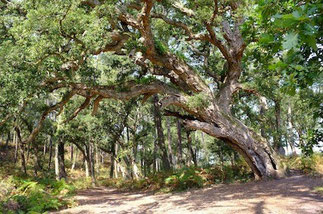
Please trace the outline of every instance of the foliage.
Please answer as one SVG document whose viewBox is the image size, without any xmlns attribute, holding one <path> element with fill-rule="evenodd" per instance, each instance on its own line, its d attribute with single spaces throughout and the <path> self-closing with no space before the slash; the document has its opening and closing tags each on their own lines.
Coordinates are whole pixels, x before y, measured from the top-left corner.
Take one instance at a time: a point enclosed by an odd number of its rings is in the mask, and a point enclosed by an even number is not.
<svg viewBox="0 0 323 214">
<path fill-rule="evenodd" d="M 229 165 L 221 166 L 214 166 L 209 168 L 187 167 L 182 168 L 176 170 L 172 172 L 160 172 L 156 174 L 149 175 L 149 176 L 143 179 L 135 180 L 115 179 L 111 179 L 102 177 L 98 179 L 100 184 L 106 186 L 113 187 L 125 190 L 145 190 L 165 192 L 181 191 L 193 188 L 201 188 L 209 185 L 226 182 L 245 182 L 251 179 L 252 175 L 245 162 L 241 162 L 233 167 Z"/>
<path fill-rule="evenodd" d="M 165 183 L 166 187 L 168 187 L 172 189 L 181 190 L 183 190 L 195 187 L 199 188 L 203 187 L 204 180 L 203 179 L 199 174 L 199 171 L 194 169 L 195 168 L 183 168 L 176 173 L 171 176 L 170 176 L 165 179 Z"/>
<path fill-rule="evenodd" d="M 314 146 L 321 146 L 319 145 L 322 141 L 323 137 L 323 133 L 321 130 L 315 129 L 317 130 L 309 130 L 308 133 L 307 139 L 305 144 L 300 144 L 300 147 L 302 151 L 302 154 L 304 154 L 304 156 L 312 156 L 314 152 L 313 149 Z"/>
<path fill-rule="evenodd" d="M 289 171 L 298 170 L 303 172 L 307 174 L 319 175 L 323 176 L 323 155 L 319 153 L 315 153 L 309 156 L 293 156 L 287 157 L 283 159 L 283 163 L 287 169 Z"/>
<path fill-rule="evenodd" d="M 29 177 L 23 176 L 12 175 L 3 177 L 0 183 L 0 211 L 3 212 L 35 213 L 42 213 L 48 210 L 58 209 L 62 207 L 65 207 L 71 204 L 70 196 L 74 193 L 75 189 L 72 184 L 67 184 L 64 180 L 56 181 L 55 179 L 47 178 Z M 3 166 L 8 168 L 8 165 Z"/>
<path fill-rule="evenodd" d="M 157 81 L 186 97 L 185 105 L 175 103 L 166 109 L 213 125 L 218 120 L 216 107 L 218 94 L 227 85 L 230 65 L 237 61 L 243 71 L 236 83 L 247 86 L 245 90 L 237 88 L 233 94 L 231 114 L 263 137 L 272 145 L 302 148 L 302 157 L 286 158 L 285 163 L 289 169 L 298 169 L 308 173 L 322 173 L 322 156 L 313 153 L 313 148 L 323 141 L 321 126 L 322 118 L 322 3 L 316 0 L 308 1 L 241 0 L 237 1 L 190 0 L 184 1 L 155 1 L 150 19 L 153 46 L 157 50 L 153 56 L 146 56 L 150 47 L 146 47 L 144 34 L 149 32 L 137 29 L 118 19 L 125 12 L 127 17 L 142 17 L 135 8 L 122 9 L 131 1 L 94 1 L 102 5 L 95 7 L 90 6 L 90 1 L 70 0 L 24 0 L 20 1 L 0 1 L 0 124 L 0 144 L 0 163 L 15 162 L 15 167 L 22 163 L 20 154 L 27 153 L 27 175 L 23 175 L 20 168 L 8 166 L 0 170 L 3 178 L 0 184 L 1 209 L 12 208 L 26 212 L 40 212 L 68 205 L 68 196 L 76 190 L 91 187 L 92 180 L 83 176 L 83 158 L 94 154 L 98 156 L 94 164 L 104 166 L 97 176 L 98 183 L 121 188 L 169 191 L 183 190 L 218 183 L 250 180 L 251 171 L 238 154 L 225 142 L 198 132 L 192 132 L 192 143 L 185 134 L 188 130 L 180 126 L 180 119 L 170 119 L 160 118 L 161 126 L 168 128 L 161 130 L 164 145 L 159 145 L 154 122 L 158 120 L 153 113 L 154 101 L 150 98 L 156 89 L 130 100 L 124 94 L 138 88 L 135 84 L 146 85 Z M 64 142 L 66 151 L 71 152 L 67 147 L 72 145 L 78 153 L 74 172 L 68 170 L 69 182 L 53 180 L 53 171 L 48 150 L 59 142 Z M 247 47 L 241 59 L 224 60 L 223 54 L 209 40 L 233 54 L 236 46 L 224 32 L 222 24 L 227 22 L 233 33 L 240 29 Z M 70 101 L 42 117 L 44 112 L 67 96 L 69 91 L 79 84 L 88 89 L 85 95 L 78 90 Z M 164 172 L 160 162 L 164 153 L 171 159 L 173 171 Z M 204 82 L 211 90 L 211 94 L 189 89 L 189 85 L 199 88 L 199 81 Z M 119 93 L 122 101 L 101 99 L 95 92 L 106 92 L 105 98 Z M 110 166 L 115 177 L 111 163 L 117 164 L 119 178 L 110 178 Z M 176 27 L 157 17 L 160 13 L 173 22 L 178 22 Z M 34 130 L 38 131 L 34 140 L 26 145 L 26 141 Z M 187 162 L 187 167 L 178 164 L 180 149 L 182 158 Z M 69 169 L 73 162 L 72 156 L 63 163 Z M 233 130 L 238 123 L 226 115 L 222 116 L 229 119 Z M 88 109 L 95 106 L 95 100 L 100 100 L 96 113 Z M 205 25 L 209 23 L 215 35 L 209 35 Z M 162 92 L 158 101 L 173 95 Z M 190 167 L 194 154 L 198 167 Z M 217 14 L 214 13 L 214 2 L 219 2 Z M 138 168 L 138 179 L 134 179 L 134 167 Z M 232 29 L 241 17 L 244 23 Z M 121 37 L 129 37 L 123 46 Z M 38 173 L 39 178 L 28 176 L 32 173 Z M 241 4 L 241 8 L 234 9 L 235 3 Z M 18 143 L 18 129 L 22 142 Z M 5 169 L 11 171 L 4 176 Z M 187 76 L 187 69 L 193 73 Z M 44 124 L 39 130 L 38 124 Z"/>
<path fill-rule="evenodd" d="M 209 102 L 207 95 L 206 97 L 204 93 L 200 93 L 189 97 L 188 100 L 188 105 L 191 109 L 192 108 L 202 109 L 206 107 L 210 104 L 210 100 Z"/>
</svg>

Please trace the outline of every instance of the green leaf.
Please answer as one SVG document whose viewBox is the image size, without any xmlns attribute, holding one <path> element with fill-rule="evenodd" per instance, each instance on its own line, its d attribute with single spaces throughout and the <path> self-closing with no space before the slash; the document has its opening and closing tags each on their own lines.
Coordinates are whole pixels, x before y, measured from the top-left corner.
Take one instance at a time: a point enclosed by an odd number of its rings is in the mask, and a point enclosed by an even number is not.
<svg viewBox="0 0 323 214">
<path fill-rule="evenodd" d="M 296 65 L 295 68 L 296 70 L 300 71 L 304 69 L 304 67 L 300 65 Z"/>
<path fill-rule="evenodd" d="M 268 69 L 271 70 L 283 69 L 287 67 L 288 65 L 285 63 L 281 61 L 277 61 L 279 62 L 272 64 L 268 66 Z"/>
<path fill-rule="evenodd" d="M 297 17 L 297 19 L 301 17 L 300 13 L 298 11 L 294 11 L 292 14 L 296 19 Z"/>
<path fill-rule="evenodd" d="M 293 32 L 291 33 L 289 33 L 285 36 L 283 44 L 283 48 L 287 50 L 294 49 L 297 47 L 298 43 L 298 34 Z"/>
<path fill-rule="evenodd" d="M 264 44 L 268 44 L 274 41 L 274 36 L 269 34 L 264 33 L 264 34 L 261 35 L 260 37 L 261 37 L 259 41 L 260 43 Z"/>
<path fill-rule="evenodd" d="M 317 50 L 316 39 L 314 36 L 307 36 L 304 38 L 304 42 L 308 45 L 310 46 L 315 50 Z"/>
</svg>

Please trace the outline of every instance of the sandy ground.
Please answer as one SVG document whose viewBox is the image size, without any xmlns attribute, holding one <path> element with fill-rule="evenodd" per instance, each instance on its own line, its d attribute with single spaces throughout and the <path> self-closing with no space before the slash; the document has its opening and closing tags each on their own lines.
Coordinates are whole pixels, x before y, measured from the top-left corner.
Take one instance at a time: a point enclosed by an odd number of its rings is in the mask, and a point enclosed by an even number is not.
<svg viewBox="0 0 323 214">
<path fill-rule="evenodd" d="M 78 213 L 85 214 L 102 214 L 106 213 L 113 214 L 132 214 L 151 213 L 170 214 L 175 213 L 184 214 L 188 213 L 213 214 L 228 214 L 234 213 L 241 214 L 245 213 L 266 214 L 323 214 L 323 197 L 317 194 L 312 191 L 315 186 L 323 186 L 323 178 L 312 178 L 300 175 L 294 175 L 294 176 L 279 180 L 274 180 L 255 182 L 251 182 L 243 184 L 217 185 L 207 188 L 178 193 L 153 195 L 153 193 L 133 192 L 124 193 L 114 189 L 104 188 L 97 188 L 80 192 L 75 198 L 79 203 L 78 207 L 60 211 L 55 213 L 74 214 Z"/>
</svg>

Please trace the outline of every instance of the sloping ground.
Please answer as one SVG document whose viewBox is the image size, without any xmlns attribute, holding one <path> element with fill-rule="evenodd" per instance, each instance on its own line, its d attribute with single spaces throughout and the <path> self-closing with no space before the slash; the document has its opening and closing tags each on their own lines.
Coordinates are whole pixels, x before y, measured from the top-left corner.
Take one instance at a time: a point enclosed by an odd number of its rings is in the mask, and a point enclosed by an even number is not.
<svg viewBox="0 0 323 214">
<path fill-rule="evenodd" d="M 252 182 L 244 184 L 219 185 L 208 188 L 172 194 L 165 194 L 155 195 L 151 193 L 126 193 L 113 189 L 98 188 L 80 192 L 75 198 L 79 202 L 80 206 L 58 212 L 57 213 L 73 214 L 80 213 L 88 214 L 97 213 L 125 214 L 154 213 L 166 214 L 174 213 L 187 214 L 185 213 L 222 214 L 231 213 L 280 214 L 297 214 L 323 214 L 323 197 L 317 194 L 313 193 L 312 189 L 316 186 L 323 186 L 323 178 L 312 178 L 300 175 L 294 175 L 294 176 L 279 180 L 273 180 L 257 182 Z"/>
</svg>

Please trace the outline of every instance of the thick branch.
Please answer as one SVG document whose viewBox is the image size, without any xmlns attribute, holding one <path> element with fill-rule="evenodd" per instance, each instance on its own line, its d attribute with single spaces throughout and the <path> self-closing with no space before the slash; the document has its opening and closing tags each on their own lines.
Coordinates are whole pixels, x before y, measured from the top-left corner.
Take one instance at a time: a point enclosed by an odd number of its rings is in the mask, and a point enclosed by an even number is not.
<svg viewBox="0 0 323 214">
<path fill-rule="evenodd" d="M 94 116 L 97 112 L 99 107 L 99 104 L 104 97 L 100 95 L 94 100 L 93 107 L 92 115 Z"/>
<path fill-rule="evenodd" d="M 183 115 L 177 112 L 169 111 L 170 110 L 165 110 L 164 113 L 165 117 L 166 116 L 176 117 L 183 120 L 197 120 L 196 118 L 190 115 Z"/>
<path fill-rule="evenodd" d="M 130 36 L 126 34 L 124 34 L 114 31 L 111 35 L 112 42 L 108 44 L 107 44 L 103 47 L 96 50 L 97 51 L 92 52 L 93 55 L 97 55 L 103 52 L 116 52 L 120 50 L 124 45 L 129 38 Z"/>
<path fill-rule="evenodd" d="M 124 88 L 119 88 L 115 86 L 87 86 L 81 83 L 77 83 L 71 84 L 71 87 L 76 90 L 76 93 L 82 96 L 87 97 L 97 95 L 99 95 L 104 98 L 110 98 L 120 100 L 129 100 L 135 97 L 146 94 L 178 94 L 177 91 L 166 84 L 157 80 L 145 85 L 141 84 L 137 84 L 134 82 L 129 82 L 124 85 Z"/>
<path fill-rule="evenodd" d="M 226 136 L 217 125 L 204 122 L 203 122 L 196 120 L 184 120 L 183 123 L 186 127 L 186 128 L 195 130 L 199 130 L 204 132 L 212 136 L 219 138 L 224 137 Z"/>
<path fill-rule="evenodd" d="M 61 109 L 63 109 L 63 105 L 64 107 L 68 101 L 75 95 L 75 91 L 71 90 L 64 98 L 62 98 L 61 102 L 58 103 L 50 107 L 44 112 L 43 113 L 40 118 L 37 125 L 33 130 L 25 142 L 27 144 L 28 144 L 34 140 L 38 134 L 41 129 L 43 125 L 43 123 L 46 118 L 51 112 L 60 108 Z"/>
</svg>

